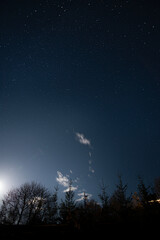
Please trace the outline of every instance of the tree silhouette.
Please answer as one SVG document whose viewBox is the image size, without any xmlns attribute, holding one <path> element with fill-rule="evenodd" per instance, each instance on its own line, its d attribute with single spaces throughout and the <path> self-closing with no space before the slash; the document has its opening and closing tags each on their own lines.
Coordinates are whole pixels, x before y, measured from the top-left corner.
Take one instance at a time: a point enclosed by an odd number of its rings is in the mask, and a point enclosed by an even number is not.
<svg viewBox="0 0 160 240">
<path fill-rule="evenodd" d="M 11 190 L 3 197 L 0 209 L 0 225 L 13 225 L 54 224 L 59 224 L 64 223 L 64 224 L 75 228 L 79 230 L 93 229 L 100 224 L 125 222 L 156 223 L 159 221 L 160 211 L 160 205 L 159 201 L 160 193 L 160 178 L 157 178 L 154 183 L 154 191 L 152 192 L 150 187 L 146 187 L 142 179 L 139 176 L 138 191 L 132 195 L 132 202 L 130 197 L 127 196 L 127 184 L 123 184 L 121 176 L 119 176 L 119 180 L 111 197 L 108 197 L 104 182 L 100 185 L 101 191 L 99 197 L 101 204 L 97 203 L 94 199 L 90 200 L 86 192 L 81 202 L 77 202 L 75 199 L 75 193 L 72 186 L 72 180 L 69 181 L 68 188 L 63 199 L 58 203 L 58 190 L 57 186 L 52 194 L 43 186 L 35 182 L 26 183 L 17 188 Z"/>
<path fill-rule="evenodd" d="M 44 222 L 47 224 L 53 224 L 57 223 L 58 217 L 58 190 L 59 190 L 57 186 L 56 188 L 55 186 L 53 195 L 49 196 L 48 200 L 47 201 L 45 211 L 44 218 Z"/>
<path fill-rule="evenodd" d="M 46 206 L 47 200 L 49 196 L 49 193 L 47 189 L 41 185 L 36 183 L 37 182 L 33 182 L 31 183 L 26 183 L 22 185 L 18 188 L 12 190 L 7 193 L 2 202 L 1 213 L 1 219 L 2 223 L 11 224 L 27 224 L 35 222 L 42 222 L 43 220 L 44 214 L 46 210 Z"/>
<path fill-rule="evenodd" d="M 75 209 L 76 205 L 75 198 L 74 200 L 75 195 L 74 191 L 72 189 L 72 180 L 69 181 L 69 186 L 67 191 L 65 193 L 65 197 L 64 202 L 62 199 L 61 202 L 60 210 L 60 214 L 62 221 L 62 222 L 66 222 L 71 223 L 73 220 L 73 213 Z"/>
<path fill-rule="evenodd" d="M 98 196 L 101 202 L 102 210 L 102 221 L 106 221 L 109 216 L 109 196 L 108 196 L 106 191 L 107 187 L 104 183 L 102 179 L 102 181 L 100 185 L 101 192 L 100 193 Z"/>
<path fill-rule="evenodd" d="M 138 179 L 139 180 L 138 187 L 138 193 L 140 200 L 141 203 L 143 207 L 145 207 L 149 206 L 149 201 L 152 200 L 153 195 L 150 193 L 150 186 L 146 187 L 142 178 L 139 176 Z"/>
<path fill-rule="evenodd" d="M 121 176 L 118 176 L 119 180 L 119 182 L 116 186 L 116 188 L 113 194 L 110 199 L 110 207 L 112 211 L 113 216 L 121 221 L 125 219 L 126 217 L 126 213 L 129 208 L 130 203 L 131 199 L 130 198 L 126 196 L 127 186 L 127 184 L 123 185 L 122 179 Z"/>
<path fill-rule="evenodd" d="M 156 178 L 154 182 L 154 190 L 156 197 L 156 199 L 160 199 L 160 177 L 158 178 Z"/>
<path fill-rule="evenodd" d="M 101 201 L 102 207 L 104 210 L 108 209 L 108 202 L 109 198 L 106 191 L 107 187 L 104 183 L 102 179 L 102 183 L 100 185 L 101 193 L 98 195 Z"/>
</svg>

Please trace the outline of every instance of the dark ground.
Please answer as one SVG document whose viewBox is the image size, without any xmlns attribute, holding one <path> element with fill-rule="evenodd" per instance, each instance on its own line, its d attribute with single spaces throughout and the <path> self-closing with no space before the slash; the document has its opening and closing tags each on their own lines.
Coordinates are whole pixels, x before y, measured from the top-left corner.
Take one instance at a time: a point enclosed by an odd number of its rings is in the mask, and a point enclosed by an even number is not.
<svg viewBox="0 0 160 240">
<path fill-rule="evenodd" d="M 77 229 L 70 226 L 64 225 L 50 225 L 44 226 L 46 225 L 42 225 L 38 226 L 0 226 L 0 240 L 3 239 L 40 239 L 38 238 L 45 239 L 55 239 L 55 237 L 72 237 L 85 236 L 86 234 L 93 235 L 93 237 L 96 233 L 101 234 L 104 232 L 105 228 L 104 226 L 91 227 L 87 227 L 82 229 Z"/>
<path fill-rule="evenodd" d="M 27 239 L 31 240 L 32 239 L 46 239 L 44 240 L 51 239 L 57 239 L 62 237 L 62 239 L 66 238 L 75 239 L 90 239 L 93 237 L 97 239 L 97 237 L 101 239 L 104 239 L 118 237 L 118 238 L 122 235 L 125 239 L 125 235 L 128 238 L 133 237 L 133 238 L 146 236 L 147 234 L 153 237 L 154 234 L 157 234 L 156 229 L 158 230 L 156 226 L 154 226 L 154 232 L 151 231 L 153 231 L 153 227 L 149 226 L 150 224 L 147 226 L 133 224 L 134 225 L 128 224 L 130 225 L 124 224 L 103 224 L 105 225 L 89 226 L 88 226 L 82 229 L 76 229 L 72 227 L 65 225 L 51 225 L 43 226 L 45 225 L 35 226 L 0 226 L 0 240 L 7 239 L 13 240 L 14 239 L 23 239 L 21 240 Z"/>
<path fill-rule="evenodd" d="M 38 226 L 1 226 L 0 229 L 0 240 L 7 239 L 23 239 L 21 240 L 27 239 L 31 240 L 32 239 L 46 239 L 44 240 L 51 239 L 57 239 L 62 237 L 62 239 L 66 238 L 71 239 L 90 239 L 98 236 L 98 238 L 102 239 L 107 238 L 112 235 L 112 237 L 114 236 L 119 237 L 120 231 L 124 232 L 125 227 L 123 226 L 116 226 L 116 224 L 104 224 L 106 225 L 92 226 L 88 226 L 82 229 L 76 229 L 72 227 L 65 225 L 60 225 Z"/>
</svg>

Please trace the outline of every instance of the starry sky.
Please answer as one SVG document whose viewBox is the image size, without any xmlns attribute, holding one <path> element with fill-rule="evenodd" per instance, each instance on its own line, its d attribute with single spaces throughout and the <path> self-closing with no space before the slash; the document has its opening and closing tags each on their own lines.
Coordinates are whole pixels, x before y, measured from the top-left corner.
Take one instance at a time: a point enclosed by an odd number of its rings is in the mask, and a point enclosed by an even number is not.
<svg viewBox="0 0 160 240">
<path fill-rule="evenodd" d="M 67 191 L 68 179 L 72 179 L 76 197 L 80 199 L 83 191 L 94 197 L 100 192 L 98 186 L 102 178 L 108 187 L 108 191 L 112 192 L 117 182 L 117 177 L 120 173 L 124 182 L 128 184 L 129 190 L 136 191 L 137 181 L 137 176 L 141 175 L 148 184 L 152 183 L 154 179 L 160 175 L 160 14 L 160 2 L 155 0 L 33 0 L 0 0 L 0 7 L 0 160 L 0 180 L 4 182 L 8 188 L 32 180 L 40 182 L 49 188 L 59 184 L 61 192 Z"/>
</svg>

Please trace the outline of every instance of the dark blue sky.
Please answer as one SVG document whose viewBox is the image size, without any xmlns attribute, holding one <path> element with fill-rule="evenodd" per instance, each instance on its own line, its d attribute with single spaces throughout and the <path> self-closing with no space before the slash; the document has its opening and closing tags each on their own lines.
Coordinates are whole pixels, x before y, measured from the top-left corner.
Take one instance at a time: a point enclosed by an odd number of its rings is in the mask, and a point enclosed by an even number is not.
<svg viewBox="0 0 160 240">
<path fill-rule="evenodd" d="M 62 192 L 66 187 L 69 176 L 73 179 L 77 194 L 85 191 L 95 196 L 99 190 L 98 185 L 102 178 L 109 187 L 108 191 L 112 192 L 117 181 L 117 175 L 121 174 L 124 181 L 128 183 L 129 190 L 136 191 L 137 181 L 137 176 L 141 175 L 147 184 L 152 183 L 154 179 L 160 175 L 160 57 L 160 1 L 141 0 L 137 1 L 95 0 L 91 1 L 73 0 L 39 0 L 35 1 L 3 0 L 0 3 L 0 133 L 0 180 L 6 183 L 7 187 L 16 186 L 26 181 L 34 180 L 42 183 L 50 188 L 60 182 Z"/>
</svg>

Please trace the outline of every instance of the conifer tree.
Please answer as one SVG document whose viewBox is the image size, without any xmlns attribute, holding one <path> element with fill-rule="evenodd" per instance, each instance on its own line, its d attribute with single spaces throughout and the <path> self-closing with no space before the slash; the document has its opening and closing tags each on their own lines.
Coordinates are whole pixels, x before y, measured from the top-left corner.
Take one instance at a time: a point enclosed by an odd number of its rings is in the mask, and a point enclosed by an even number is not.
<svg viewBox="0 0 160 240">
<path fill-rule="evenodd" d="M 61 199 L 60 213 L 61 219 L 62 217 L 62 222 L 71 222 L 73 217 L 73 212 L 75 209 L 76 205 L 75 198 L 74 200 L 75 195 L 74 191 L 72 189 L 72 180 L 69 181 L 69 186 L 66 192 L 65 193 L 65 197 L 64 201 L 62 200 Z"/>
</svg>

